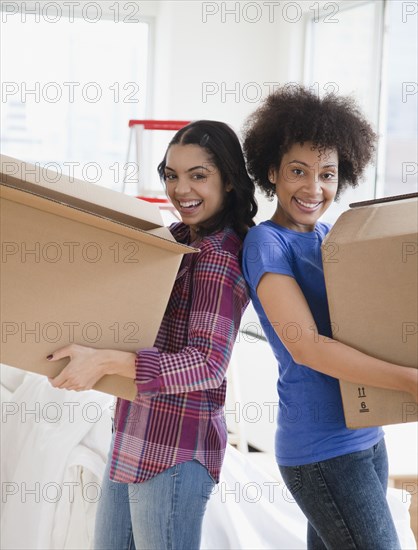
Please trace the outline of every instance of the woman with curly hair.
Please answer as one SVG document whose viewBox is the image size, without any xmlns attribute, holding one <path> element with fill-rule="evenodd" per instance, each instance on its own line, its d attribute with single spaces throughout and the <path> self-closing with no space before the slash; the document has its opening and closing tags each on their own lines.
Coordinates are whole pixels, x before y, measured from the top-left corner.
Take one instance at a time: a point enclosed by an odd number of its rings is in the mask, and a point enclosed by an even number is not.
<svg viewBox="0 0 418 550">
<path fill-rule="evenodd" d="M 218 482 L 227 442 L 227 432 L 224 414 L 226 387 L 225 375 L 243 312 L 250 299 L 240 265 L 242 241 L 257 211 L 253 184 L 246 171 L 244 158 L 238 138 L 230 127 L 221 122 L 201 120 L 191 123 L 178 131 L 170 143 L 158 170 L 170 199 L 180 213 L 182 221 L 171 226 L 170 230 L 177 241 L 200 249 L 200 253 L 184 255 L 154 346 L 133 353 L 71 345 L 56 351 L 47 359 L 54 360 L 69 356 L 71 360 L 58 376 L 51 381 L 55 387 L 79 390 L 90 389 L 104 374 L 118 374 L 135 379 L 138 395 L 134 402 L 118 399 L 115 412 L 113 441 L 103 482 L 96 520 L 95 547 L 99 550 L 194 550 L 199 549 L 203 516 L 214 485 Z"/>
<path fill-rule="evenodd" d="M 418 400 L 418 370 L 376 359 L 332 339 L 331 329 L 321 255 L 321 243 L 331 227 L 318 220 L 346 186 L 356 187 L 373 154 L 376 135 L 351 99 L 329 95 L 321 99 L 301 86 L 286 86 L 271 94 L 246 123 L 244 147 L 248 171 L 260 189 L 269 197 L 277 197 L 277 206 L 273 217 L 250 230 L 244 243 L 243 268 L 255 309 L 278 362 L 279 372 L 278 386 L 279 408 L 275 447 L 277 460 L 284 482 L 308 520 L 308 549 L 378 550 L 399 548 L 399 541 L 386 500 L 388 473 L 387 455 L 381 427 L 353 430 L 345 427 L 338 379 L 374 386 L 410 392 Z"/>
</svg>

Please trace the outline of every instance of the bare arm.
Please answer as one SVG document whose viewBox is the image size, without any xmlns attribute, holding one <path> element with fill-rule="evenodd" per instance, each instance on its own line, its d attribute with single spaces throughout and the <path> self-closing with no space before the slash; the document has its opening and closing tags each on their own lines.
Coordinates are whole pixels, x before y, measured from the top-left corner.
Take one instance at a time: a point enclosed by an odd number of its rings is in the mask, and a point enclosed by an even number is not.
<svg viewBox="0 0 418 550">
<path fill-rule="evenodd" d="M 270 273 L 266 273 L 261 279 L 257 288 L 257 294 L 269 320 L 281 340 L 296 362 L 333 377 L 351 382 L 378 387 L 409 392 L 418 402 L 418 369 L 393 364 L 372 357 L 340 342 L 321 336 L 314 338 L 315 321 L 304 296 L 297 282 L 291 277 L 285 275 Z M 286 332 L 282 330 L 289 322 L 291 326 L 298 326 L 298 338 L 286 339 Z"/>
<path fill-rule="evenodd" d="M 50 379 L 52 386 L 60 388 L 65 388 L 69 390 L 84 390 L 91 389 L 96 383 L 101 378 L 106 374 L 116 374 L 135 379 L 135 364 L 136 354 L 117 350 L 96 349 L 75 344 L 71 344 L 54 352 L 53 357 L 49 360 L 57 360 L 66 357 L 70 357 L 70 361 L 57 377 Z"/>
</svg>

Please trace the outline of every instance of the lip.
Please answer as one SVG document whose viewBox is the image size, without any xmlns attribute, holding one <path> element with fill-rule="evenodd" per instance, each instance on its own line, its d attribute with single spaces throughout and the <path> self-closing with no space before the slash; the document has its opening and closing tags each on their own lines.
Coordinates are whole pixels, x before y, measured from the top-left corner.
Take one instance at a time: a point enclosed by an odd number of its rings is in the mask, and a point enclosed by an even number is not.
<svg viewBox="0 0 418 550">
<path fill-rule="evenodd" d="M 321 206 L 324 200 L 318 201 L 303 200 L 296 197 L 292 197 L 298 209 L 305 213 L 309 213 L 316 212 Z M 309 205 L 311 206 L 306 206 Z"/>
<path fill-rule="evenodd" d="M 180 213 L 182 215 L 188 216 L 193 215 L 197 212 L 203 203 L 203 199 L 194 199 L 182 200 L 176 199 L 177 205 L 177 209 Z M 195 203 L 195 205 L 191 206 L 188 205 L 193 203 Z"/>
</svg>

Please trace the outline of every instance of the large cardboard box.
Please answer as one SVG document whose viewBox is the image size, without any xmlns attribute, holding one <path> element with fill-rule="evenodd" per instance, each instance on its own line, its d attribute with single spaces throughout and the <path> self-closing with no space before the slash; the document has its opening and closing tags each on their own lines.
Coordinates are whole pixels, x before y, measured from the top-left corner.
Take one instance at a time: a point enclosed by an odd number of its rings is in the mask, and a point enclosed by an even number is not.
<svg viewBox="0 0 418 550">
<path fill-rule="evenodd" d="M 394 363 L 410 367 L 418 368 L 418 269 L 418 246 L 417 239 L 418 217 L 418 194 L 401 197 L 395 197 L 350 205 L 351 209 L 341 215 L 324 241 L 322 251 L 325 278 L 334 338 L 372 356 Z M 355 428 L 418 421 L 418 407 L 409 393 L 369 387 L 340 381 L 346 424 L 349 428 Z"/>
<path fill-rule="evenodd" d="M 197 251 L 175 242 L 168 229 L 164 228 L 160 213 L 156 206 L 95 185 L 61 175 L 10 157 L 1 156 L 1 305 L 1 363 L 45 375 L 56 376 L 69 360 L 50 363 L 45 358 L 55 350 L 72 342 L 93 347 L 134 351 L 142 347 L 153 346 L 183 254 Z M 136 389 L 134 381 L 121 376 L 106 376 L 96 384 L 95 389 L 131 400 L 135 399 Z"/>
</svg>

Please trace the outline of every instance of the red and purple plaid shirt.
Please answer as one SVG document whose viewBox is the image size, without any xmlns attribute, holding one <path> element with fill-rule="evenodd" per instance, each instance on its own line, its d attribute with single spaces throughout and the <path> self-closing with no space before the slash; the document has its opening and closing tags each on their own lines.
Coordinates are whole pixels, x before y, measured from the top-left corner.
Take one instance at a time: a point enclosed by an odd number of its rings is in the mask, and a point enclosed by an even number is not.
<svg viewBox="0 0 418 550">
<path fill-rule="evenodd" d="M 176 464 L 195 459 L 204 465 L 214 479 L 218 482 L 227 440 L 227 432 L 224 414 L 226 387 L 225 375 L 242 316 L 249 300 L 247 288 L 241 271 L 239 258 L 242 242 L 232 229 L 227 229 L 204 238 L 197 246 L 201 252 L 183 257 L 165 314 L 154 347 L 139 350 L 136 361 L 136 380 L 138 394 L 134 402 L 118 399 L 114 424 L 115 436 L 110 475 L 110 479 L 118 482 L 131 483 L 142 482 Z M 169 228 L 178 242 L 189 244 L 190 234 L 188 226 L 178 223 Z"/>
</svg>

